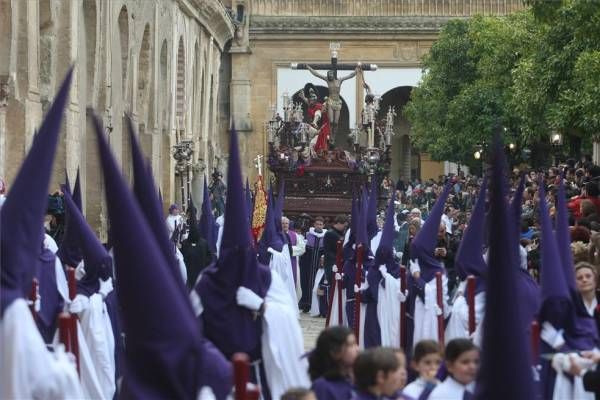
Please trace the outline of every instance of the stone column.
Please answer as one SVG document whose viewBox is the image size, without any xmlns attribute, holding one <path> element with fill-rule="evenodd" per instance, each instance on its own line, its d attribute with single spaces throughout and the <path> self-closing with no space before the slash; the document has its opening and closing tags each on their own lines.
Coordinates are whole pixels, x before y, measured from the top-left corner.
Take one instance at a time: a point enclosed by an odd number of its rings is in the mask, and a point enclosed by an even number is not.
<svg viewBox="0 0 600 400">
<path fill-rule="evenodd" d="M 599 139 L 595 139 L 593 142 L 593 151 L 592 160 L 595 165 L 600 165 L 600 143 Z"/>
</svg>

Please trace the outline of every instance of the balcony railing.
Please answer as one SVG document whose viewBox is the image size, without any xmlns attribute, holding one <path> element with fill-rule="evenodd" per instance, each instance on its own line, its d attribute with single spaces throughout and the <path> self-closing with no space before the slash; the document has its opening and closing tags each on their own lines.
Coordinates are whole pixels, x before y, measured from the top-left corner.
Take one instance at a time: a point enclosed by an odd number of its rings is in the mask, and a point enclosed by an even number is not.
<svg viewBox="0 0 600 400">
<path fill-rule="evenodd" d="M 338 16 L 375 17 L 380 16 L 393 17 L 416 16 L 443 17 L 466 17 L 479 14 L 486 15 L 506 15 L 525 8 L 522 0 L 252 0 L 251 5 L 251 14 L 258 16 Z"/>
</svg>

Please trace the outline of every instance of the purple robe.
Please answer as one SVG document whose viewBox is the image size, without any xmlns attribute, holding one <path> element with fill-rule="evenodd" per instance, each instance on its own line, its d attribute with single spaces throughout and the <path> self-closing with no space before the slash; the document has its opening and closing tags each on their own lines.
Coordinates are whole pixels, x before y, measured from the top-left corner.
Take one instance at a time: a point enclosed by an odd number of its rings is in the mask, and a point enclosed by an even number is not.
<svg viewBox="0 0 600 400">
<path fill-rule="evenodd" d="M 323 241 L 324 237 L 319 237 L 309 231 L 306 236 L 306 251 L 300 260 L 300 280 L 302 291 L 302 296 L 299 302 L 299 308 L 306 312 L 311 308 L 312 290 L 315 282 L 315 278 L 319 265 L 319 259 L 323 252 Z"/>
<path fill-rule="evenodd" d="M 39 284 L 38 288 L 40 296 L 41 306 L 40 312 L 37 315 L 36 322 L 45 343 L 51 343 L 55 334 L 58 314 L 62 311 L 63 305 L 63 300 L 57 288 L 55 264 L 56 256 L 48 249 L 43 249 L 39 257 L 38 269 L 35 274 Z M 29 290 L 26 294 L 27 298 L 31 289 L 31 281 L 29 284 Z"/>
<path fill-rule="evenodd" d="M 354 391 L 352 383 L 349 380 L 343 379 L 330 380 L 322 377 L 313 381 L 311 389 L 315 394 L 318 400 L 347 400 L 353 398 Z"/>
</svg>

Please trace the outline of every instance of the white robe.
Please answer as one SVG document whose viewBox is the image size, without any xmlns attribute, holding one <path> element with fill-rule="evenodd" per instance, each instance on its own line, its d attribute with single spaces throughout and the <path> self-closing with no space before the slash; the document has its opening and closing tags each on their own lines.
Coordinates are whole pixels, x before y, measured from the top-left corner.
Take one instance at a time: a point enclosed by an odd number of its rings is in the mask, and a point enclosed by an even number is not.
<svg viewBox="0 0 600 400">
<path fill-rule="evenodd" d="M 281 253 L 271 249 L 270 253 L 272 256 L 269 264 L 271 271 L 277 272 L 282 280 L 286 288 L 292 302 L 297 302 L 297 299 L 295 285 L 290 255 L 287 246 L 284 246 Z M 299 309 L 295 306 L 296 314 Z"/>
<path fill-rule="evenodd" d="M 418 296 L 415 301 L 414 322 L 413 344 L 426 339 L 438 341 L 438 318 L 435 307 L 437 304 L 437 289 L 436 280 L 434 278 L 425 285 L 425 303 Z M 442 275 L 442 281 L 443 293 L 442 295 L 444 307 L 443 308 L 445 319 L 450 313 L 450 308 L 447 301 L 448 297 L 448 291 L 447 286 L 448 280 L 446 275 Z"/>
<path fill-rule="evenodd" d="M 184 283 L 187 283 L 187 270 L 184 259 L 183 255 L 179 249 L 175 246 L 175 254 L 179 269 Z"/>
<path fill-rule="evenodd" d="M 589 392 L 585 390 L 582 376 L 575 376 L 572 380 L 567 377 L 566 372 L 569 370 L 571 362 L 570 357 L 574 357 L 577 363 L 584 369 L 584 373 L 589 369 L 598 368 L 588 359 L 584 359 L 576 353 L 564 354 L 566 353 L 557 353 L 552 360 L 552 366 L 556 372 L 556 376 L 552 400 L 572 399 L 573 400 L 594 400 L 595 396 L 593 392 Z"/>
<path fill-rule="evenodd" d="M 400 347 L 400 303 L 398 295 L 400 291 L 400 280 L 395 278 L 387 272 L 382 275 L 385 282 L 385 288 L 380 284 L 378 289 L 377 310 L 377 315 L 380 327 L 381 339 L 381 346 Z"/>
<path fill-rule="evenodd" d="M 89 297 L 88 307 L 79 314 L 80 321 L 82 332 L 89 350 L 91 360 L 96 372 L 96 376 L 104 398 L 109 400 L 113 398 L 116 389 L 115 376 L 115 360 L 114 356 L 115 346 L 112 327 L 109 315 L 106 306 L 100 294 L 97 293 Z"/>
<path fill-rule="evenodd" d="M 463 281 L 459 287 L 457 293 L 459 293 L 455 299 L 452 306 L 452 310 L 445 333 L 445 339 L 446 345 L 451 339 L 462 338 L 470 338 L 468 325 L 469 321 L 469 308 L 466 297 L 463 294 L 466 286 Z M 475 321 L 476 331 L 479 326 L 482 323 L 485 311 L 485 292 L 481 292 L 475 295 Z"/>
<path fill-rule="evenodd" d="M 329 320 L 329 326 L 336 326 L 340 325 L 339 320 L 339 316 L 341 312 L 342 318 L 342 326 L 348 326 L 348 320 L 345 307 L 347 298 L 346 297 L 346 292 L 344 288 L 338 291 L 338 286 L 337 281 L 334 280 L 335 283 L 332 289 L 333 291 L 333 299 L 331 307 L 331 312 Z M 338 305 L 339 300 L 338 297 L 341 292 L 341 311 Z"/>
<path fill-rule="evenodd" d="M 448 376 L 442 383 L 436 386 L 429 396 L 428 400 L 463 400 L 463 397 L 466 389 L 473 394 L 475 385 L 474 382 L 467 385 L 463 385 L 452 378 L 453 377 Z"/>
<path fill-rule="evenodd" d="M 304 347 L 302 330 L 297 317 L 297 305 L 289 296 L 286 287 L 278 273 L 271 269 L 271 283 L 265 298 L 265 313 L 263 317 L 261 344 L 262 348 L 262 357 L 271 393 L 273 399 L 279 399 L 286 390 L 296 387 L 310 387 L 310 380 L 307 373 L 308 363 L 304 356 Z M 201 300 L 194 289 L 190 294 L 191 301 L 197 317 L 201 315 L 203 308 Z"/>
<path fill-rule="evenodd" d="M 315 275 L 315 279 L 313 287 L 311 293 L 312 293 L 311 300 L 311 307 L 309 311 L 309 315 L 313 317 L 319 316 L 320 314 L 319 299 L 318 292 L 321 280 L 324 276 L 324 268 L 319 268 Z"/>
<path fill-rule="evenodd" d="M 0 357 L 1 361 L 0 370 L 0 399 L 81 399 L 85 397 L 81 387 L 73 361 L 64 352 L 61 347 L 55 349 L 54 353 L 49 352 L 34 322 L 25 299 L 17 299 L 6 308 L 3 318 L 0 322 Z"/>
</svg>

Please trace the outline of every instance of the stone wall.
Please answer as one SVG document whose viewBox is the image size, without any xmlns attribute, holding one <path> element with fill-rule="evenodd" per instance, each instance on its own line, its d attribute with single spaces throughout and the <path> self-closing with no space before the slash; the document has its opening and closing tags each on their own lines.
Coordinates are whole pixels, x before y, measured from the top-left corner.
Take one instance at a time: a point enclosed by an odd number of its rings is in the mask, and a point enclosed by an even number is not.
<svg viewBox="0 0 600 400">
<path fill-rule="evenodd" d="M 70 65 L 74 66 L 75 74 L 50 190 L 56 189 L 64 180 L 65 170 L 73 183 L 76 171 L 80 170 L 86 216 L 102 236 L 106 230 L 102 183 L 93 133 L 90 128 L 87 107 L 92 107 L 104 122 L 111 146 L 127 177 L 131 175 L 129 143 L 124 125 L 124 113 L 129 113 L 138 129 L 139 140 L 146 155 L 151 161 L 157 184 L 161 189 L 165 203 L 179 200 L 171 149 L 177 135 L 195 141 L 194 162 L 202 158 L 208 168 L 214 167 L 222 149 L 222 121 L 217 121 L 216 112 L 219 103 L 220 67 L 225 47 L 235 31 L 224 4 L 217 0 L 0 0 L 0 174 L 7 182 L 9 189 L 33 136 L 63 77 Z"/>
</svg>

